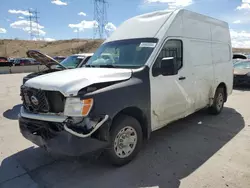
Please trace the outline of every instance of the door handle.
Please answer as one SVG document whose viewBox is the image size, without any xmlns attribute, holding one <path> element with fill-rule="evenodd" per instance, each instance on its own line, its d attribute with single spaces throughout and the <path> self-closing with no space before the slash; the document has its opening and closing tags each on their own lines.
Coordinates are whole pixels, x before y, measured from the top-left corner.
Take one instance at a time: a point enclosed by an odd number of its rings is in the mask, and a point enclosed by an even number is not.
<svg viewBox="0 0 250 188">
<path fill-rule="evenodd" d="M 187 78 L 182 76 L 178 78 L 180 79 L 178 80 L 185 80 Z"/>
</svg>

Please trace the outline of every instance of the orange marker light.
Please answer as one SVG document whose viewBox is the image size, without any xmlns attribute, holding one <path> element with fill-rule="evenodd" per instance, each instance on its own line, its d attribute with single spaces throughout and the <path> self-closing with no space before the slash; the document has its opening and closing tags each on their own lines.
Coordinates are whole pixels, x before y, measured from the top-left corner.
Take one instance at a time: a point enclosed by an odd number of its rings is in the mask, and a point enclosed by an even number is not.
<svg viewBox="0 0 250 188">
<path fill-rule="evenodd" d="M 86 100 L 82 100 L 83 104 L 82 110 L 82 114 L 83 116 L 87 116 L 90 111 L 93 104 L 93 99 L 84 99 Z"/>
</svg>

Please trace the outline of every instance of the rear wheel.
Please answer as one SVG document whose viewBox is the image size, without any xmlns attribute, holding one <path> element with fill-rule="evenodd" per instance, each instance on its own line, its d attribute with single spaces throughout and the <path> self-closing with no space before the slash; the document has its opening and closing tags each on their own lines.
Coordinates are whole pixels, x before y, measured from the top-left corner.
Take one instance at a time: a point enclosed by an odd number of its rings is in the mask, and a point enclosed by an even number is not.
<svg viewBox="0 0 250 188">
<path fill-rule="evenodd" d="M 208 109 L 210 114 L 212 114 L 216 115 L 220 114 L 223 109 L 225 100 L 226 95 L 225 97 L 225 94 L 224 89 L 222 87 L 218 87 L 220 88 L 217 88 L 214 98 L 214 100 L 212 106 Z"/>
<path fill-rule="evenodd" d="M 107 151 L 107 154 L 108 158 L 113 165 L 121 166 L 126 164 L 130 162 L 137 155 L 140 150 L 142 144 L 143 138 L 143 136 L 141 126 L 139 122 L 134 118 L 130 116 L 124 115 L 120 115 L 114 122 L 111 129 L 110 136 L 110 146 Z"/>
</svg>

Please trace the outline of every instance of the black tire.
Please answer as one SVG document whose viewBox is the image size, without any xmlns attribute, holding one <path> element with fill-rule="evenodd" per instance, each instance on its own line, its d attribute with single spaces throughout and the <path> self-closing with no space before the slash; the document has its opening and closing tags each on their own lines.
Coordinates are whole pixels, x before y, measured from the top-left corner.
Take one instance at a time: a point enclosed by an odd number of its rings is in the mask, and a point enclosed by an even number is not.
<svg viewBox="0 0 250 188">
<path fill-rule="evenodd" d="M 120 115 L 113 123 L 110 132 L 110 144 L 106 151 L 106 154 L 110 163 L 116 166 L 122 166 L 126 164 L 127 164 L 134 159 L 139 152 L 141 148 L 143 140 L 143 135 L 141 126 L 139 122 L 134 118 L 130 116 L 124 115 Z M 117 136 L 118 138 L 118 133 L 126 127 L 131 127 L 135 130 L 137 137 L 137 141 L 135 145 L 134 149 L 128 156 L 124 157 L 119 157 L 115 150 L 115 140 Z"/>
<path fill-rule="evenodd" d="M 216 115 L 220 114 L 223 109 L 225 100 L 226 95 L 225 97 L 225 95 L 224 88 L 220 87 L 218 88 L 217 88 L 214 98 L 214 100 L 212 106 L 208 108 L 209 113 L 215 115 Z"/>
</svg>

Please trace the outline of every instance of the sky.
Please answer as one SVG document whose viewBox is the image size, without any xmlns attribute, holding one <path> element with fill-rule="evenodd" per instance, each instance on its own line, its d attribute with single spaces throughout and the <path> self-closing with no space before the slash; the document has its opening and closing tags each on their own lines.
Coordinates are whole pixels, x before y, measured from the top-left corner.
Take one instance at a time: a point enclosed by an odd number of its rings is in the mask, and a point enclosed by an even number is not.
<svg viewBox="0 0 250 188">
<path fill-rule="evenodd" d="M 28 10 L 38 10 L 39 25 L 32 23 L 33 33 L 39 33 L 40 38 L 48 41 L 77 38 L 93 38 L 94 34 L 94 28 L 97 27 L 97 22 L 94 18 L 94 0 L 1 0 L 0 5 L 0 39 L 16 39 L 14 38 L 29 40 L 30 38 L 30 22 L 28 21 L 29 15 Z M 137 15 L 159 10 L 173 10 L 177 8 L 184 8 L 222 20 L 223 20 L 229 23 L 233 47 L 250 47 L 250 0 L 107 0 L 107 23 L 105 26 L 105 30 L 110 34 L 124 21 L 129 18 Z"/>
</svg>

